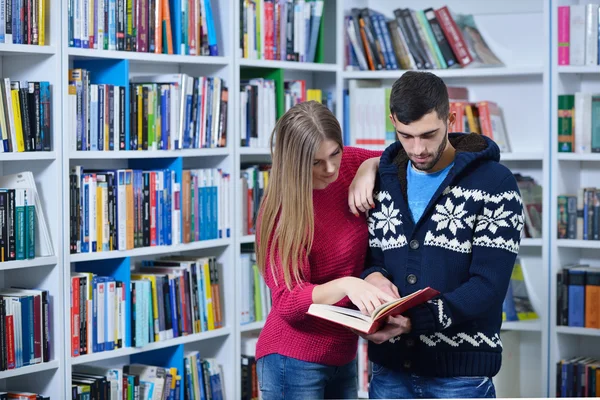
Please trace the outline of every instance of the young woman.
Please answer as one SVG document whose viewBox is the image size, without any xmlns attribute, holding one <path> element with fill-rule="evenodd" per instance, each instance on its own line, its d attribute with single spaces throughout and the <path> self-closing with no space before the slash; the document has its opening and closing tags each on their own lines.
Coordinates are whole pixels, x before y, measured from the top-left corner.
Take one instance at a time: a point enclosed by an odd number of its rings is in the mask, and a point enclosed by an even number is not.
<svg viewBox="0 0 600 400">
<path fill-rule="evenodd" d="M 368 234 L 366 216 L 356 211 L 371 207 L 368 199 L 373 188 L 380 153 L 343 146 L 340 126 L 334 115 L 322 104 L 312 101 L 293 106 L 277 123 L 270 141 L 273 149 L 270 179 L 260 210 L 257 228 L 257 261 L 261 272 L 271 291 L 273 306 L 258 341 L 256 354 L 259 386 L 264 399 L 357 398 L 356 364 L 357 336 L 350 329 L 306 315 L 309 306 L 313 303 L 355 306 L 367 314 L 382 303 L 393 299 L 390 291 L 386 292 L 358 278 L 364 267 L 368 244 Z"/>
</svg>

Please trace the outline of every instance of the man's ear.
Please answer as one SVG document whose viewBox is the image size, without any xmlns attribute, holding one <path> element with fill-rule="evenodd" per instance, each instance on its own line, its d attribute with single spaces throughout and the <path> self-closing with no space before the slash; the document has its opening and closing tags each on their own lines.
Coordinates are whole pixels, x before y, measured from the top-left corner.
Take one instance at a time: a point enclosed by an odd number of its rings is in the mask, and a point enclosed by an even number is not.
<svg viewBox="0 0 600 400">
<path fill-rule="evenodd" d="M 452 131 L 452 129 L 456 120 L 456 113 L 454 112 L 450 112 L 448 116 L 448 131 Z"/>
</svg>

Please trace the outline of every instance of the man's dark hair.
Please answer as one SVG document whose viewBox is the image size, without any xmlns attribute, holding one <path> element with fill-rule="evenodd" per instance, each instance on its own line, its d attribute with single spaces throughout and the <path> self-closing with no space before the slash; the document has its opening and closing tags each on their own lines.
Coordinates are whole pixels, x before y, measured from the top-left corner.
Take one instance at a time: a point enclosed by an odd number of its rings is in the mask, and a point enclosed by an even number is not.
<svg viewBox="0 0 600 400">
<path fill-rule="evenodd" d="M 444 121 L 448 118 L 449 112 L 449 104 L 447 87 L 441 78 L 432 73 L 420 71 L 407 71 L 393 84 L 390 97 L 390 113 L 400 122 L 407 125 L 422 118 L 426 114 L 434 110 L 437 112 L 438 118 Z"/>
</svg>

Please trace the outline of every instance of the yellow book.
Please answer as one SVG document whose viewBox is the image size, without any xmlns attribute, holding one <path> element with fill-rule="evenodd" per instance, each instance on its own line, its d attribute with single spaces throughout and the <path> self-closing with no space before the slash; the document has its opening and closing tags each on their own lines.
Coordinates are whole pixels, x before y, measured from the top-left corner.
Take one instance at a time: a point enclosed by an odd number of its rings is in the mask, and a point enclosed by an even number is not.
<svg viewBox="0 0 600 400">
<path fill-rule="evenodd" d="M 319 89 L 309 89 L 306 91 L 307 101 L 309 101 L 313 100 L 322 103 L 322 91 Z"/>
<path fill-rule="evenodd" d="M 210 277 L 210 273 L 209 260 L 206 258 L 203 267 L 203 278 L 205 298 L 207 320 L 208 330 L 214 330 L 215 328 L 214 311 L 212 301 L 212 290 Z"/>
<path fill-rule="evenodd" d="M 156 281 L 156 276 L 151 274 L 132 274 L 131 277 L 132 280 L 141 280 L 145 279 L 151 281 L 152 301 L 153 312 L 154 328 L 154 333 L 155 341 L 160 341 L 165 339 L 161 334 L 159 322 L 158 301 L 158 295 Z"/>
<path fill-rule="evenodd" d="M 39 17 L 38 26 L 38 43 L 41 47 L 45 45 L 45 24 L 46 12 L 45 14 L 46 1 L 44 0 L 39 0 L 38 2 L 39 6 L 38 11 L 38 19 Z M 91 9 L 93 10 L 93 6 Z"/>
<path fill-rule="evenodd" d="M 16 131 L 17 147 L 17 152 L 24 152 L 25 150 L 23 133 L 22 124 L 21 111 L 19 97 L 19 90 L 11 90 L 11 95 L 14 117 L 15 127 Z"/>
</svg>

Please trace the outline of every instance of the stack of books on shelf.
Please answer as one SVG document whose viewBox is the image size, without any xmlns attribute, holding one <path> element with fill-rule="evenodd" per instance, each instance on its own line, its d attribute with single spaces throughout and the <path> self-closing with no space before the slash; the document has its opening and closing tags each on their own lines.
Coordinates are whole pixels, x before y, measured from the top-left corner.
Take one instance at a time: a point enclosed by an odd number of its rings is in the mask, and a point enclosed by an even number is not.
<svg viewBox="0 0 600 400">
<path fill-rule="evenodd" d="M 272 307 L 270 290 L 267 286 L 259 271 L 256 261 L 256 257 L 253 251 L 253 245 L 248 246 L 244 245 L 242 249 L 240 268 L 241 266 L 242 286 L 243 295 L 241 301 L 240 323 L 243 325 L 254 322 L 265 321 Z"/>
<path fill-rule="evenodd" d="M 558 361 L 556 367 L 556 397 L 561 398 L 575 398 L 580 397 L 597 398 L 600 394 L 600 361 L 591 357 L 572 357 L 574 358 L 565 359 Z"/>
<path fill-rule="evenodd" d="M 69 47 L 92 49 L 141 52 L 146 53 L 204 56 L 219 56 L 219 51 L 211 0 L 180 1 L 176 0 L 68 0 L 68 23 Z"/>
<path fill-rule="evenodd" d="M 240 0 L 240 38 L 239 49 L 241 57 L 248 59 L 273 60 L 304 62 L 322 62 L 323 54 L 321 41 L 323 40 L 322 27 L 324 0 L 262 0 L 258 1 Z"/>
<path fill-rule="evenodd" d="M 517 256 L 513 269 L 507 292 L 503 303 L 502 312 L 502 321 L 518 321 L 537 320 L 539 317 L 532 304 L 529 293 L 531 287 L 523 268 L 521 258 Z"/>
<path fill-rule="evenodd" d="M 243 165 L 241 172 L 242 222 L 241 227 L 243 235 L 250 235 L 256 233 L 255 225 L 263 195 L 268 185 L 271 165 L 269 164 L 263 164 L 261 165 Z"/>
<path fill-rule="evenodd" d="M 30 392 L 18 391 L 2 391 L 0 394 L 0 400 L 9 400 L 13 399 L 26 400 L 50 400 L 50 397 Z"/>
<path fill-rule="evenodd" d="M 0 262 L 19 260 L 33 259 L 37 257 L 43 257 L 55 255 L 44 213 L 32 172 L 28 171 L 16 174 L 0 176 Z"/>
<path fill-rule="evenodd" d="M 582 92 L 558 95 L 558 151 L 566 153 L 600 153 L 600 136 L 598 129 L 600 125 L 600 120 L 598 111 L 600 110 L 600 93 Z"/>
<path fill-rule="evenodd" d="M 230 220 L 226 211 L 229 197 L 229 175 L 218 169 L 183 170 L 182 174 L 173 169 L 148 170 L 134 169 L 100 170 L 85 170 L 80 165 L 72 168 L 70 176 L 70 233 L 71 253 L 86 253 L 119 250 L 130 250 L 136 248 L 169 245 L 230 237 Z"/>
<path fill-rule="evenodd" d="M 129 87 L 105 84 L 93 84 L 90 72 L 84 69 L 71 69 L 69 76 L 69 130 L 71 138 L 71 150 L 82 151 L 145 150 L 170 150 L 227 147 L 227 127 L 228 89 L 222 79 L 217 77 L 193 77 L 183 74 L 148 76 L 139 76 L 131 80 Z M 127 89 L 129 93 L 129 103 L 125 102 Z M 126 125 L 127 114 L 129 118 L 129 130 Z"/>
<path fill-rule="evenodd" d="M 593 187 L 579 188 L 577 195 L 569 194 L 563 195 L 559 195 L 557 199 L 558 215 L 557 224 L 557 239 L 564 239 L 593 240 L 600 240 L 600 189 Z"/>
<path fill-rule="evenodd" d="M 240 120 L 241 134 L 241 147 L 269 148 L 270 137 L 278 118 L 295 105 L 307 101 L 314 101 L 324 104 L 334 113 L 333 92 L 324 92 L 320 89 L 306 89 L 306 80 L 283 80 L 283 91 L 278 89 L 278 83 L 276 79 L 254 78 L 240 81 L 240 92 L 241 116 Z M 280 110 L 278 103 L 280 99 L 284 109 Z"/>
<path fill-rule="evenodd" d="M 242 350 L 241 351 L 241 400 L 253 400 L 261 398 L 261 392 L 259 388 L 257 368 L 256 358 L 255 357 L 256 351 L 257 337 L 243 337 L 241 341 Z"/>
<path fill-rule="evenodd" d="M 138 363 L 134 363 L 118 368 L 107 368 L 86 366 L 79 368 L 72 373 L 72 399 L 77 400 L 81 398 L 104 399 L 124 399 L 128 400 L 141 399 L 209 399 L 218 400 L 223 398 L 224 388 L 223 375 L 221 367 L 213 358 L 201 359 L 198 351 L 191 351 L 184 354 L 183 365 L 181 370 L 176 367 L 163 367 Z"/>
<path fill-rule="evenodd" d="M 163 259 L 143 261 L 130 275 L 130 285 L 111 276 L 103 276 L 88 272 L 77 272 L 71 274 L 71 356 L 76 357 L 88 354 L 104 352 L 127 347 L 141 347 L 153 343 L 222 328 L 224 323 L 219 267 L 214 257 L 200 258 L 175 256 Z"/>
<path fill-rule="evenodd" d="M 31 366 L 41 363 L 49 362 L 51 358 L 52 345 L 50 323 L 51 310 L 49 291 L 43 290 L 11 287 L 0 289 L 0 371 L 10 370 L 27 366 Z"/>
<path fill-rule="evenodd" d="M 557 304 L 556 303 L 557 319 L 556 323 L 560 326 L 600 329 L 600 267 L 592 267 L 586 264 L 571 264 L 563 266 L 556 276 Z"/>
<path fill-rule="evenodd" d="M 600 64 L 599 51 L 599 4 L 575 4 L 558 6 L 558 44 L 557 48 L 558 58 L 558 65 L 586 66 L 594 66 Z"/>
<path fill-rule="evenodd" d="M 14 44 L 37 45 L 42 46 L 46 44 L 46 28 L 47 16 L 51 7 L 46 0 L 27 0 L 14 2 L 8 1 L 2 4 L 3 9 L 0 18 L 0 43 Z"/>
<path fill-rule="evenodd" d="M 0 153 L 18 152 L 51 151 L 52 145 L 52 118 L 50 84 L 46 81 L 12 81 L 8 78 L 2 78 L 0 82 L 0 138 L 2 142 L 0 146 Z"/>
<path fill-rule="evenodd" d="M 396 131 L 389 118 L 391 87 L 382 87 L 381 81 L 363 80 L 349 80 L 348 89 L 344 91 L 344 113 L 345 117 L 343 131 L 345 144 L 380 150 L 388 146 L 396 141 Z M 489 137 L 499 146 L 501 152 L 506 153 L 510 152 L 511 148 L 501 106 L 494 101 L 484 100 L 475 101 L 470 99 L 468 88 L 449 86 L 448 91 L 450 103 L 450 111 L 456 113 L 456 119 L 454 125 L 449 127 L 449 132 L 479 133 Z"/>
<path fill-rule="evenodd" d="M 393 11 L 393 17 L 390 21 L 384 14 L 368 8 L 352 8 L 350 14 L 345 16 L 346 39 L 345 56 L 347 70 L 381 70 L 444 69 L 462 67 L 496 67 L 504 65 L 489 47 L 478 28 L 472 15 L 468 14 L 453 14 L 446 5 L 437 9 L 429 8 L 422 10 L 414 10 L 407 8 L 398 8 Z"/>
<path fill-rule="evenodd" d="M 513 173 L 517 183 L 523 204 L 524 210 L 524 223 L 523 235 L 527 238 L 542 238 L 543 218 L 543 189 L 541 185 L 536 182 L 534 178 L 518 173 Z"/>
</svg>

